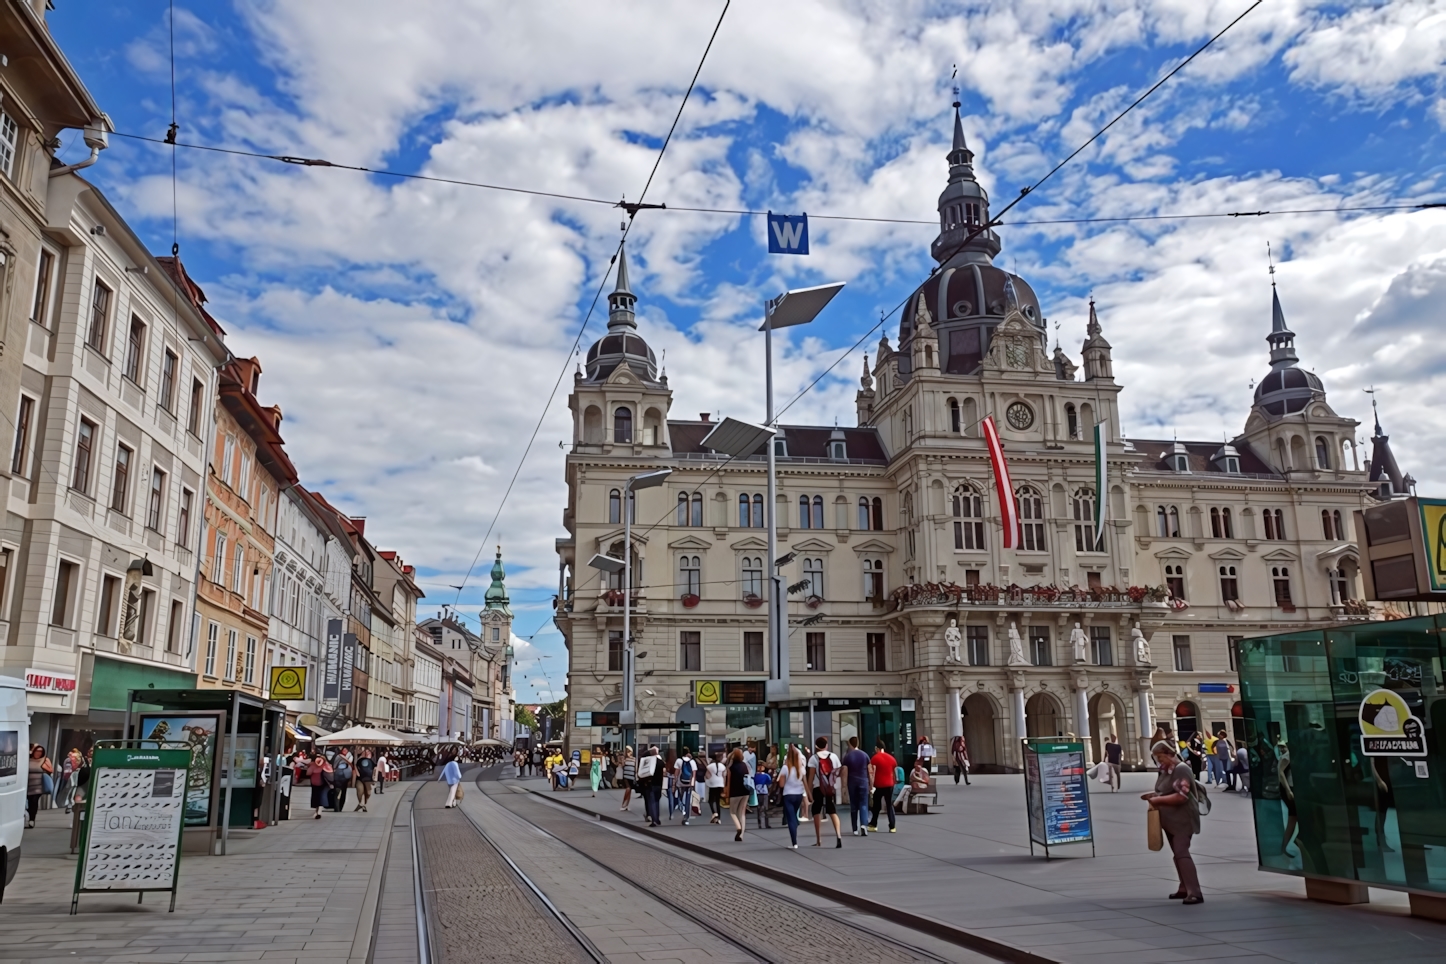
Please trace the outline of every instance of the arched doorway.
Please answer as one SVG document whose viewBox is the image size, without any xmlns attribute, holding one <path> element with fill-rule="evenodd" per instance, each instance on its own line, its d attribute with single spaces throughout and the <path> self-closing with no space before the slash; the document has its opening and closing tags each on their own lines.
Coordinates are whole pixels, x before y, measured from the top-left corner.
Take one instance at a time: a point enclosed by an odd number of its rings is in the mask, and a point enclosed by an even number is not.
<svg viewBox="0 0 1446 964">
<path fill-rule="evenodd" d="M 1181 701 L 1177 706 L 1175 711 L 1176 723 L 1175 727 L 1177 738 L 1182 741 L 1188 741 L 1194 733 L 1199 730 L 1199 708 L 1191 701 Z"/>
<path fill-rule="evenodd" d="M 1028 737 L 1049 737 L 1063 735 L 1063 713 L 1059 703 L 1048 693 L 1036 693 L 1026 702 L 1026 731 Z"/>
<path fill-rule="evenodd" d="M 1104 747 L 1112 733 L 1122 745 L 1126 745 L 1126 720 L 1124 706 L 1112 693 L 1100 692 L 1090 699 L 1089 708 L 1092 731 L 1089 735 L 1094 754 L 1093 759 L 1097 761 L 1105 760 Z"/>
<path fill-rule="evenodd" d="M 1001 755 L 998 719 L 993 701 L 983 693 L 975 693 L 968 696 L 962 703 L 963 729 L 969 753 L 971 766 L 975 771 L 987 766 L 992 771 L 999 766 Z"/>
</svg>

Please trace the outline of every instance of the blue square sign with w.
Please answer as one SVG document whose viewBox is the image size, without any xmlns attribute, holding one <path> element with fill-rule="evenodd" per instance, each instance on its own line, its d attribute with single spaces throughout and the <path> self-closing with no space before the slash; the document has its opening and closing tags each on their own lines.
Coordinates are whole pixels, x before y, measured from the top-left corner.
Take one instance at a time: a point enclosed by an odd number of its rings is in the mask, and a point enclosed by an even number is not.
<svg viewBox="0 0 1446 964">
<path fill-rule="evenodd" d="M 808 224 L 806 214 L 794 216 L 778 214 L 767 212 L 768 250 L 770 254 L 786 254 L 805 255 L 809 254 Z"/>
</svg>

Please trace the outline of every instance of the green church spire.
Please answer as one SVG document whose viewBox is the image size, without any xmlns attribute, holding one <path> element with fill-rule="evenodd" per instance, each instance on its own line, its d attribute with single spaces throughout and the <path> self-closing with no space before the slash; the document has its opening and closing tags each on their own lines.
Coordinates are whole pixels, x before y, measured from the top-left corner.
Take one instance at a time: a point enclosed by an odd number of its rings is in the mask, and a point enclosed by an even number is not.
<svg viewBox="0 0 1446 964">
<path fill-rule="evenodd" d="M 512 616 L 509 606 L 510 601 L 504 585 L 505 573 L 500 546 L 499 544 L 491 573 L 492 582 L 485 594 L 485 609 L 498 611 L 509 617 Z"/>
</svg>

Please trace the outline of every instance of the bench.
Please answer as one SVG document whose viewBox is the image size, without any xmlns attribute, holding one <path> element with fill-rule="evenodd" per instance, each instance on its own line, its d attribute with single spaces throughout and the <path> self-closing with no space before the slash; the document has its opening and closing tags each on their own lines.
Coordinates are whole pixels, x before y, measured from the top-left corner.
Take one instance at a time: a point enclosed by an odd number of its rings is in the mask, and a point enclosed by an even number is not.
<svg viewBox="0 0 1446 964">
<path fill-rule="evenodd" d="M 931 774 L 927 789 L 922 791 L 910 793 L 902 812 L 908 815 L 927 815 L 932 807 L 935 811 L 943 808 L 938 803 L 937 782 Z"/>
</svg>

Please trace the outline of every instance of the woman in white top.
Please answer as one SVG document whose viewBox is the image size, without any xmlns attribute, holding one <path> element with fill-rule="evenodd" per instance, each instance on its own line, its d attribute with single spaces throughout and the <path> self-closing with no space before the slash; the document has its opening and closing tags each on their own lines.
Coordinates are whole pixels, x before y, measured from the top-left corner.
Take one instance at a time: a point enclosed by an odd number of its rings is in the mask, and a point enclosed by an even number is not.
<svg viewBox="0 0 1446 964">
<path fill-rule="evenodd" d="M 710 823 L 717 824 L 721 822 L 721 802 L 728 771 L 720 753 L 713 753 L 713 759 L 708 765 L 706 771 L 706 784 L 708 791 L 708 801 L 711 812 Z"/>
<path fill-rule="evenodd" d="M 797 746 L 790 745 L 784 761 L 779 770 L 778 777 L 780 784 L 785 816 L 790 835 L 792 849 L 798 850 L 797 833 L 799 822 L 799 814 L 806 802 L 811 804 L 805 761 Z"/>
</svg>

